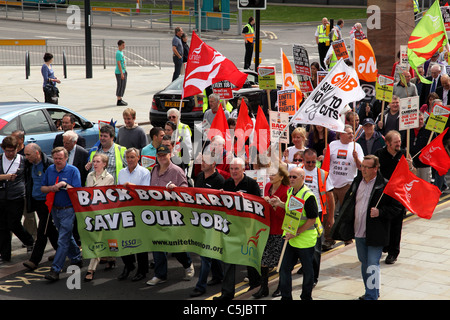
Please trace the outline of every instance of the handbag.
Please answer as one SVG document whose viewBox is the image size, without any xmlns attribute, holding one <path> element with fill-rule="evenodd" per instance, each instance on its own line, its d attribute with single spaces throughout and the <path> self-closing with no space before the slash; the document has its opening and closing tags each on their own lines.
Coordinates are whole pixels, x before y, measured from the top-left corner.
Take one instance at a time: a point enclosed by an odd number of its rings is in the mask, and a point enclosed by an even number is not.
<svg viewBox="0 0 450 320">
<path fill-rule="evenodd" d="M 58 101 L 59 94 L 59 90 L 56 86 L 49 83 L 47 83 L 44 87 L 44 92 L 46 96 L 46 97 L 50 98 L 48 100 L 56 104 Z"/>
</svg>

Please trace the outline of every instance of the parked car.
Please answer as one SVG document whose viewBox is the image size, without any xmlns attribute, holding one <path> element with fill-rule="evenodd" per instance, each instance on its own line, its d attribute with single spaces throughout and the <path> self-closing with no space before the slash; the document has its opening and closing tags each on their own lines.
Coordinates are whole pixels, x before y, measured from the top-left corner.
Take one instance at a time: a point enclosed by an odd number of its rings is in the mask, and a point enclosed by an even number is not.
<svg viewBox="0 0 450 320">
<path fill-rule="evenodd" d="M 167 120 L 167 111 L 171 108 L 179 108 L 184 78 L 185 77 L 181 76 L 172 82 L 164 89 L 154 94 L 152 104 L 149 113 L 149 119 L 152 125 L 163 127 Z M 240 70 L 248 75 L 244 87 L 238 90 L 233 90 L 233 99 L 228 100 L 235 109 L 237 106 L 237 101 L 240 96 L 246 96 L 249 100 L 250 107 L 256 116 L 258 105 L 262 105 L 262 96 L 266 94 L 264 90 L 258 88 L 258 77 L 257 73 L 251 70 Z M 183 99 L 181 111 L 181 122 L 190 126 L 194 132 L 194 122 L 201 122 L 203 119 L 203 99 L 199 96 L 191 96 Z M 194 103 L 197 98 L 197 105 Z"/>
<path fill-rule="evenodd" d="M 64 114 L 69 113 L 73 114 L 76 120 L 76 124 L 74 130 L 78 135 L 83 136 L 86 140 L 86 149 L 90 148 L 99 140 L 99 133 L 98 124 L 92 122 L 68 108 L 61 106 L 52 104 L 36 102 L 0 102 L 0 142 L 14 131 L 19 129 L 25 132 L 24 144 L 37 143 L 41 148 L 43 152 L 50 156 L 55 136 L 63 132 L 57 128 L 57 124 L 62 118 Z"/>
</svg>

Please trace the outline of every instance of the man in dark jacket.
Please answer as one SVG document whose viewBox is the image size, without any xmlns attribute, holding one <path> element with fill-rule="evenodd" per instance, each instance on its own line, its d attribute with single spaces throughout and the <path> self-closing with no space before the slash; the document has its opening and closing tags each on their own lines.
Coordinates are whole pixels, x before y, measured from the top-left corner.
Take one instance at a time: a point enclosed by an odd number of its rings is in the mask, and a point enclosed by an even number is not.
<svg viewBox="0 0 450 320">
<path fill-rule="evenodd" d="M 419 127 L 412 130 L 410 130 L 410 153 L 413 158 L 413 164 L 417 171 L 416 174 L 418 177 L 428 182 L 431 182 L 431 167 L 425 164 L 420 161 L 418 153 L 427 145 L 431 135 L 435 136 L 433 132 L 429 130 L 425 129 L 424 115 L 421 111 L 419 114 Z M 405 140 L 402 147 L 406 148 L 406 142 Z"/>
<path fill-rule="evenodd" d="M 357 140 L 357 143 L 359 143 L 364 153 L 364 155 L 373 154 L 375 153 L 375 151 L 385 146 L 385 142 L 383 137 L 379 131 L 375 131 L 375 121 L 371 118 L 365 118 L 362 123 L 362 125 L 364 132 Z"/>
<path fill-rule="evenodd" d="M 30 212 L 36 211 L 39 219 L 35 244 L 29 261 L 24 261 L 23 265 L 31 270 L 35 270 L 42 259 L 47 243 L 48 238 L 52 246 L 56 251 L 58 238 L 58 232 L 49 213 L 46 203 L 46 194 L 42 193 L 40 189 L 42 180 L 45 172 L 49 166 L 53 164 L 53 160 L 41 151 L 40 146 L 35 143 L 31 143 L 26 146 L 24 151 L 26 160 L 25 165 L 26 197 L 27 211 Z"/>
<path fill-rule="evenodd" d="M 333 228 L 332 233 L 333 239 L 346 241 L 355 238 L 356 246 L 358 257 L 362 265 L 361 270 L 365 288 L 365 294 L 359 299 L 368 300 L 375 300 L 379 298 L 380 278 L 380 259 L 383 251 L 383 247 L 389 243 L 389 220 L 395 212 L 393 205 L 393 199 L 383 193 L 386 181 L 379 171 L 379 161 L 377 157 L 373 155 L 365 156 L 361 166 L 361 171 L 355 179 L 347 193 L 340 211 L 341 213 Z"/>
<path fill-rule="evenodd" d="M 390 179 L 396 167 L 402 156 L 405 156 L 412 170 L 412 161 L 405 149 L 401 148 L 402 140 L 401 135 L 398 131 L 392 130 L 385 135 L 386 146 L 376 151 L 374 155 L 378 157 L 380 164 L 380 171 L 382 175 L 386 180 Z M 400 246 L 403 220 L 407 211 L 399 202 L 395 200 L 398 205 L 396 214 L 390 221 L 390 239 L 389 244 L 385 247 L 384 251 L 388 253 L 384 263 L 393 264 L 395 263 L 400 252 Z"/>
</svg>

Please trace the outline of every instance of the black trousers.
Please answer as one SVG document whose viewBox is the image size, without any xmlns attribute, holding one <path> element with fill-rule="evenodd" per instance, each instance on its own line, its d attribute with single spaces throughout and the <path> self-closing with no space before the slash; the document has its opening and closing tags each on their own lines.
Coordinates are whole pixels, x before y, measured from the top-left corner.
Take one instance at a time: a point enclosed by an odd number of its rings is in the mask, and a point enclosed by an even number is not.
<svg viewBox="0 0 450 320">
<path fill-rule="evenodd" d="M 31 208 L 36 211 L 38 216 L 39 220 L 36 239 L 33 251 L 30 258 L 30 261 L 37 265 L 41 261 L 47 244 L 47 240 L 49 240 L 52 246 L 56 251 L 57 247 L 58 237 L 58 232 L 53 222 L 52 218 L 49 214 L 47 205 L 45 204 L 45 200 L 39 200 L 31 199 Z"/>
<path fill-rule="evenodd" d="M 245 48 L 244 65 L 244 69 L 249 69 L 251 65 L 253 52 L 254 44 L 249 42 L 246 42 L 245 44 Z"/>
<path fill-rule="evenodd" d="M 403 220 L 404 216 L 404 212 L 400 213 L 402 214 L 399 214 L 390 220 L 390 230 L 389 245 L 385 247 L 383 251 L 387 252 L 389 256 L 390 255 L 394 256 L 395 258 L 399 255 L 400 251 L 400 247 L 402 228 Z"/>
<path fill-rule="evenodd" d="M 137 273 L 144 274 L 144 275 L 148 273 L 149 269 L 149 263 L 148 252 L 142 252 L 144 253 L 139 253 L 135 255 L 134 254 L 130 255 L 122 256 L 122 260 L 125 265 L 129 270 L 134 269 L 134 264 L 137 259 L 138 267 L 136 274 Z"/>
<path fill-rule="evenodd" d="M 224 275 L 221 291 L 223 296 L 228 298 L 233 299 L 235 294 L 235 279 L 236 265 L 234 264 L 223 263 Z M 260 285 L 261 281 L 261 277 L 256 269 L 252 267 L 247 266 L 247 270 L 249 279 L 249 283 L 250 287 L 256 287 Z"/>
<path fill-rule="evenodd" d="M 25 202 L 23 197 L 19 199 L 0 200 L 0 206 L 1 210 L 0 215 L 0 254 L 3 260 L 8 261 L 11 259 L 11 255 L 12 245 L 11 247 L 12 236 L 11 232 L 15 234 L 24 245 L 31 246 L 34 242 L 33 237 L 26 231 L 21 222 Z"/>
<path fill-rule="evenodd" d="M 328 52 L 329 46 L 326 45 L 326 43 L 322 42 L 318 44 L 319 57 L 319 61 L 320 65 L 323 69 L 323 70 L 327 70 L 326 66 L 323 61 L 326 56 L 327 52 Z"/>
</svg>

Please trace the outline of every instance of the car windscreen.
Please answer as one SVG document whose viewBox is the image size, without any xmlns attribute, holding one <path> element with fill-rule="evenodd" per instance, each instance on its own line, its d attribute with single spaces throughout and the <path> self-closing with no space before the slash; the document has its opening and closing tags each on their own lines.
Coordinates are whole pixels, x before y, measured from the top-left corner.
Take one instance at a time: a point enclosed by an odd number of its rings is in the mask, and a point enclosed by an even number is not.
<svg viewBox="0 0 450 320">
<path fill-rule="evenodd" d="M 165 90 L 177 90 L 181 91 L 182 89 L 184 78 L 185 77 L 181 76 L 168 85 Z"/>
</svg>

